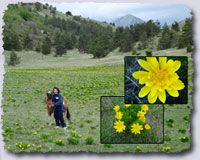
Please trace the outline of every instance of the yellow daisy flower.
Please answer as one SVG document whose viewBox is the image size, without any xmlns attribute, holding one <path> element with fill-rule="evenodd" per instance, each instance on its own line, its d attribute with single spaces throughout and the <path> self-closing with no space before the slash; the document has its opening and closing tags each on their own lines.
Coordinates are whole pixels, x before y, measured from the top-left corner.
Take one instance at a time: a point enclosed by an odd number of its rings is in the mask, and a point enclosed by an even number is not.
<svg viewBox="0 0 200 160">
<path fill-rule="evenodd" d="M 143 106 L 142 104 L 141 110 L 145 112 L 146 111 L 148 110 L 148 107 L 145 103 Z"/>
<path fill-rule="evenodd" d="M 114 108 L 115 111 L 118 112 L 120 108 L 119 105 L 116 105 Z"/>
<path fill-rule="evenodd" d="M 141 124 L 140 126 L 138 122 L 137 124 L 134 124 L 130 127 L 132 127 L 131 132 L 135 134 L 141 134 L 141 132 L 139 131 L 143 130 L 143 128 Z"/>
<path fill-rule="evenodd" d="M 117 120 L 114 124 L 114 128 L 117 130 L 115 131 L 119 133 L 122 132 L 124 129 L 125 131 L 126 126 L 125 126 L 123 121 L 118 120 L 118 122 Z"/>
<path fill-rule="evenodd" d="M 145 127 L 146 131 L 147 130 L 151 129 L 150 125 L 148 124 L 146 124 Z"/>
<path fill-rule="evenodd" d="M 140 117 L 139 120 L 141 120 L 143 122 L 147 121 L 145 120 L 147 119 L 143 116 L 144 117 Z"/>
<path fill-rule="evenodd" d="M 166 99 L 166 91 L 168 92 L 170 96 L 174 97 L 178 97 L 179 96 L 179 92 L 177 91 L 184 89 L 185 87 L 184 83 L 180 80 L 179 81 L 179 76 L 175 72 L 180 68 L 181 64 L 181 62 L 177 60 L 173 61 L 175 60 L 169 59 L 167 62 L 167 57 L 159 57 L 159 61 L 157 61 L 156 57 L 146 57 L 147 61 L 143 60 L 144 59 L 139 59 L 138 62 L 142 68 L 143 67 L 146 71 L 137 71 L 132 74 L 132 75 L 135 79 L 139 79 L 139 83 L 144 85 L 144 87 L 140 90 L 139 95 L 140 99 L 148 95 L 148 99 L 149 103 L 155 103 L 158 97 L 162 103 L 165 103 Z"/>
<path fill-rule="evenodd" d="M 131 104 L 125 104 L 125 105 L 127 108 L 131 106 Z"/>
<path fill-rule="evenodd" d="M 137 113 L 137 117 L 145 117 L 143 116 L 147 113 L 146 112 L 140 111 Z"/>
<path fill-rule="evenodd" d="M 120 112 L 116 112 L 116 114 L 115 118 L 117 118 L 119 120 L 123 119 L 122 118 L 122 113 Z"/>
</svg>

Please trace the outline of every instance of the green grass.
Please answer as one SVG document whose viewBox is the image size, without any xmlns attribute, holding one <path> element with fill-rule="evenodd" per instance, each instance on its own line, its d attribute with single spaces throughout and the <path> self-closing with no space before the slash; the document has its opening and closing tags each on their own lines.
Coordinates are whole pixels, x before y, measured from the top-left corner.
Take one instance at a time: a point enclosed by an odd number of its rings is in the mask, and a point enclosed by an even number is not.
<svg viewBox="0 0 200 160">
<path fill-rule="evenodd" d="M 164 147 L 171 147 L 170 152 L 178 152 L 190 148 L 190 141 L 182 143 L 179 139 L 181 137 L 190 136 L 190 122 L 183 117 L 189 115 L 192 107 L 191 99 L 192 83 L 192 77 L 193 67 L 191 57 L 189 61 L 188 93 L 189 97 L 187 105 L 165 105 L 165 113 L 164 122 L 169 119 L 174 119 L 174 127 L 170 127 L 165 124 L 164 129 L 165 134 L 171 138 L 171 141 L 167 141 L 162 144 L 138 144 L 116 144 L 108 145 L 100 144 L 100 96 L 124 96 L 124 74 L 123 61 L 125 55 L 131 55 L 131 52 L 122 54 L 116 50 L 111 53 L 106 57 L 102 59 L 92 59 L 90 55 L 82 54 L 78 54 L 77 50 L 73 50 L 68 52 L 66 56 L 56 58 L 51 55 L 44 56 L 44 61 L 40 53 L 30 52 L 17 52 L 22 58 L 22 62 L 15 67 L 5 66 L 6 72 L 4 76 L 3 93 L 3 99 L 2 104 L 4 115 L 2 115 L 3 124 L 5 148 L 14 152 L 27 151 L 56 152 L 60 151 L 65 152 L 88 151 L 99 152 L 122 152 L 129 151 L 134 152 L 137 150 L 136 146 L 141 147 L 141 152 L 161 152 Z M 68 126 L 66 130 L 61 129 L 54 129 L 55 123 L 49 127 L 48 124 L 48 118 L 44 101 L 44 98 L 47 91 L 52 90 L 53 86 L 58 86 L 61 90 L 62 94 L 66 96 L 68 100 L 69 108 L 73 122 L 70 125 L 67 121 Z M 181 50 L 170 49 L 157 52 L 153 52 L 153 55 L 190 55 L 185 49 Z M 67 139 L 71 137 L 71 131 L 77 131 L 77 134 L 81 136 L 77 145 L 69 144 Z M 94 137 L 94 143 L 90 145 L 85 144 L 86 137 Z M 55 144 L 57 140 L 62 140 L 64 146 Z M 17 146 L 21 141 L 25 149 L 23 150 Z M 178 132 L 180 129 L 186 129 L 185 133 Z M 93 120 L 89 123 L 85 122 L 89 119 Z M 30 148 L 24 146 L 30 144 Z M 6 59 L 8 55 L 6 50 Z M 141 55 L 145 55 L 144 51 Z M 96 129 L 92 129 L 95 125 Z"/>
<path fill-rule="evenodd" d="M 135 135 L 129 132 L 127 132 L 117 133 L 113 127 L 116 120 L 115 115 L 114 106 L 118 105 L 121 107 L 125 106 L 124 105 L 124 97 L 102 97 L 101 100 L 101 130 L 100 128 L 101 134 L 101 143 L 106 144 L 154 144 L 163 143 L 163 138 L 164 140 L 163 133 L 164 135 L 163 122 L 164 119 L 163 114 L 163 105 L 148 105 L 149 109 L 147 112 L 146 117 L 146 121 L 151 127 L 151 131 L 145 135 L 144 136 L 140 135 Z M 135 106 L 130 106 L 133 107 Z"/>
</svg>

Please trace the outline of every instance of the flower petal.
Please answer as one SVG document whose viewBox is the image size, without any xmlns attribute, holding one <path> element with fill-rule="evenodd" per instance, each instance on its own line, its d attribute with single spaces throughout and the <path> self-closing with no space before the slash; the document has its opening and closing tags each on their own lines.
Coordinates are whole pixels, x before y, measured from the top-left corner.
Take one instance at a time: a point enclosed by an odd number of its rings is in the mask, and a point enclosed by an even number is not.
<svg viewBox="0 0 200 160">
<path fill-rule="evenodd" d="M 152 97 L 149 96 L 150 94 L 148 96 L 148 99 L 149 103 L 155 103 L 158 97 L 158 93 L 157 93 Z"/>
<path fill-rule="evenodd" d="M 148 76 L 148 72 L 144 71 L 137 71 L 133 73 L 132 76 L 136 79 L 138 79 Z"/>
<path fill-rule="evenodd" d="M 160 69 L 165 69 L 166 67 L 167 57 L 159 57 L 159 61 Z"/>
<path fill-rule="evenodd" d="M 149 95 L 150 97 L 154 97 L 157 92 L 158 89 L 157 86 L 154 85 L 151 89 L 151 91 Z"/>
<path fill-rule="evenodd" d="M 147 61 L 151 66 L 153 70 L 158 69 L 159 69 L 159 64 L 156 57 L 146 57 Z"/>
<path fill-rule="evenodd" d="M 174 89 L 167 89 L 167 92 L 173 97 L 178 97 L 179 95 L 178 91 Z"/>
<path fill-rule="evenodd" d="M 172 87 L 177 90 L 181 90 L 185 87 L 184 83 L 180 80 L 176 80 L 178 81 L 173 82 Z"/>
<path fill-rule="evenodd" d="M 146 96 L 150 91 L 150 87 L 145 86 L 142 88 L 141 89 L 139 93 L 139 97 L 142 98 Z"/>
<path fill-rule="evenodd" d="M 180 68 L 181 64 L 181 62 L 177 60 L 175 61 L 174 62 L 174 70 L 176 71 Z"/>
<path fill-rule="evenodd" d="M 164 91 L 160 92 L 159 93 L 159 98 L 162 103 L 165 103 L 166 99 L 166 92 Z"/>
<path fill-rule="evenodd" d="M 138 59 L 138 62 L 140 66 L 144 68 L 144 69 L 148 71 L 152 71 L 152 69 L 150 65 L 144 60 L 142 59 Z"/>
</svg>

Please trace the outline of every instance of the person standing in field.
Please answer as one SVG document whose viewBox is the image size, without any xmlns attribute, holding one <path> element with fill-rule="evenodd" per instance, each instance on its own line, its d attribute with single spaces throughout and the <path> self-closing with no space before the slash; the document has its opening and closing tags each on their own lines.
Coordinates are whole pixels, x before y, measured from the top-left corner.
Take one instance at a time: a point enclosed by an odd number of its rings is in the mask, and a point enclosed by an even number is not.
<svg viewBox="0 0 200 160">
<path fill-rule="evenodd" d="M 53 97 L 52 102 L 53 100 L 52 105 L 52 107 L 55 107 L 54 112 L 54 116 L 56 124 L 56 128 L 59 128 L 60 124 L 60 122 L 64 130 L 65 128 L 66 130 L 66 124 L 63 117 L 64 108 L 63 101 L 63 97 L 58 87 L 54 87 L 53 90 Z"/>
</svg>

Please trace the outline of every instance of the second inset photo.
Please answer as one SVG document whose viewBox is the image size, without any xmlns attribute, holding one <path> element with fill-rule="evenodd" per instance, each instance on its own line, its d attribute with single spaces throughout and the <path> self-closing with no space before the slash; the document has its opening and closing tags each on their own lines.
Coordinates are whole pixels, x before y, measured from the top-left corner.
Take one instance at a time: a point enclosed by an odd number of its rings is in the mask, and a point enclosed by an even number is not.
<svg viewBox="0 0 200 160">
<path fill-rule="evenodd" d="M 125 100 L 126 104 L 181 104 L 187 104 L 188 98 L 188 61 L 187 57 L 183 56 L 176 56 L 156 57 L 134 56 L 126 56 L 125 59 Z"/>
</svg>

